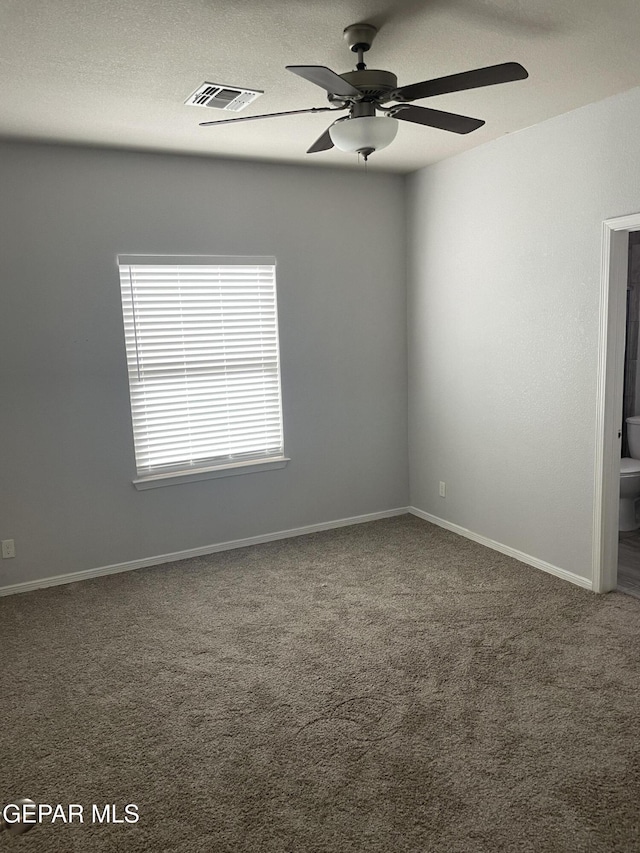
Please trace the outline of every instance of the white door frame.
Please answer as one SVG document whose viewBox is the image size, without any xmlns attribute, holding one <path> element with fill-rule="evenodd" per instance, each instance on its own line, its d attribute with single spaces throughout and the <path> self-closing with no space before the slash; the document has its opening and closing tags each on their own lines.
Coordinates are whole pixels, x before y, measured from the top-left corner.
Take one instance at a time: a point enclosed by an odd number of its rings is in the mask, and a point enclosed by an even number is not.
<svg viewBox="0 0 640 853">
<path fill-rule="evenodd" d="M 594 521 L 592 589 L 600 594 L 615 589 L 617 584 L 620 433 L 623 401 L 624 359 L 626 328 L 626 294 L 628 271 L 628 232 L 640 230 L 640 213 L 603 221 L 599 329 L 595 478 L 594 501 Z"/>
</svg>

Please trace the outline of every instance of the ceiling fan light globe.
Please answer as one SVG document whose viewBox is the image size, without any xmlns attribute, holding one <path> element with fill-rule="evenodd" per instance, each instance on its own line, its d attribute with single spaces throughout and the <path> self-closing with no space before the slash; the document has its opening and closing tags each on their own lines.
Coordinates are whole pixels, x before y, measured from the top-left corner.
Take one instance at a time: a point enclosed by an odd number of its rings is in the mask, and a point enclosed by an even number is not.
<svg viewBox="0 0 640 853">
<path fill-rule="evenodd" d="M 351 153 L 359 152 L 363 150 L 378 151 L 390 145 L 395 138 L 398 128 L 398 120 L 387 116 L 363 116 L 354 118 L 347 118 L 338 121 L 330 127 L 329 134 L 335 147 L 343 151 Z"/>
</svg>

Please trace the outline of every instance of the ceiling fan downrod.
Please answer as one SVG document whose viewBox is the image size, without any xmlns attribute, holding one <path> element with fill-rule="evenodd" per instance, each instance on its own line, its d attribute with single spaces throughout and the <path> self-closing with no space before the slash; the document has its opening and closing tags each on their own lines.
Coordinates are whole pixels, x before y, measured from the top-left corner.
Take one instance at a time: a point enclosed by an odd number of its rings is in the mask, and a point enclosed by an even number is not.
<svg viewBox="0 0 640 853">
<path fill-rule="evenodd" d="M 361 71 L 366 69 L 363 56 L 365 52 L 369 50 L 377 32 L 377 28 L 370 24 L 363 23 L 348 26 L 343 30 L 344 37 L 351 51 L 357 53 L 358 59 L 356 70 Z"/>
</svg>

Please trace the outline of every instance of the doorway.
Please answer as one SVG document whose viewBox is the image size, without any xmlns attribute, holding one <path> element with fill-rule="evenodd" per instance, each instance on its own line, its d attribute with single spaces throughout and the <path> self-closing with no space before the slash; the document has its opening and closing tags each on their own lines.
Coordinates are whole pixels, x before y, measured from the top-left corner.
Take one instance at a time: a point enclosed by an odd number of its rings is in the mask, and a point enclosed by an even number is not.
<svg viewBox="0 0 640 853">
<path fill-rule="evenodd" d="M 626 313 L 623 398 L 622 417 L 622 466 L 627 473 L 621 481 L 620 500 L 620 526 L 618 540 L 618 560 L 617 589 L 640 599 L 640 530 L 637 526 L 637 497 L 640 491 L 640 405 L 640 374 L 638 368 L 640 318 L 640 231 L 631 231 L 628 235 L 628 267 L 626 297 Z"/>
<path fill-rule="evenodd" d="M 595 485 L 594 494 L 593 585 L 593 591 L 601 593 L 615 590 L 618 585 L 619 527 L 618 519 L 620 478 L 620 463 L 623 436 L 622 419 L 624 396 L 625 354 L 627 311 L 627 288 L 629 268 L 629 234 L 640 230 L 640 213 L 603 221 L 600 308 L 599 354 L 597 400 Z"/>
</svg>

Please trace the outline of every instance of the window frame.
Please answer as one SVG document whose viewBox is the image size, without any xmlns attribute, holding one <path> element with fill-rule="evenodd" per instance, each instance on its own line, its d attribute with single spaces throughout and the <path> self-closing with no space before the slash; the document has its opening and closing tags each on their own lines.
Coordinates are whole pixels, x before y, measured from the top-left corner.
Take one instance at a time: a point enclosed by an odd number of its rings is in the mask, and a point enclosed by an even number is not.
<svg viewBox="0 0 640 853">
<path fill-rule="evenodd" d="M 276 258 L 271 256 L 166 255 L 119 254 L 116 258 L 120 283 L 122 316 L 125 339 L 129 396 L 136 475 L 132 482 L 136 489 L 143 490 L 195 481 L 254 473 L 284 468 L 291 459 L 284 454 L 284 422 L 282 400 L 282 374 L 280 354 L 278 305 L 277 301 Z M 278 413 L 281 442 L 280 450 L 273 454 L 262 456 L 260 452 L 213 457 L 200 462 L 184 462 L 140 469 L 137 451 L 133 395 L 134 385 L 132 364 L 137 361 L 139 354 L 136 342 L 132 351 L 131 339 L 136 337 L 136 326 L 133 317 L 136 305 L 131 279 L 129 295 L 125 295 L 125 278 L 134 266 L 162 267 L 197 266 L 219 267 L 232 266 L 273 266 L 273 320 L 275 335 L 275 348 L 277 371 L 277 406 L 270 411 Z"/>
</svg>

